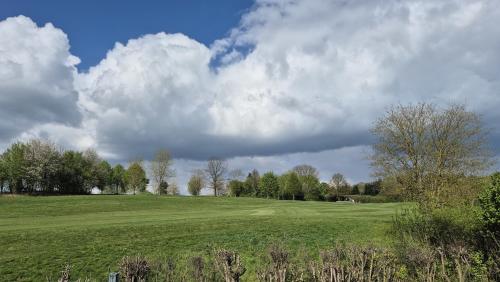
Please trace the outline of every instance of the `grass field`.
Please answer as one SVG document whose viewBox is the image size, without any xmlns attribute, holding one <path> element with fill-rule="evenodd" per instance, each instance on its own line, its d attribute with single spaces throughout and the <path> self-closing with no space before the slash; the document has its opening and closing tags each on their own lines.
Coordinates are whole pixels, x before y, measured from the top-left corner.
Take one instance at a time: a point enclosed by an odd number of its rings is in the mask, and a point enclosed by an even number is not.
<svg viewBox="0 0 500 282">
<path fill-rule="evenodd" d="M 56 277 L 63 266 L 69 262 L 73 268 L 72 274 L 80 277 L 89 276 L 100 281 L 106 280 L 108 269 L 114 270 L 122 256 L 141 254 L 153 258 L 162 258 L 178 254 L 184 256 L 199 255 L 216 246 L 226 247 L 239 252 L 246 267 L 250 270 L 255 266 L 255 258 L 261 255 L 268 245 L 277 241 L 296 251 L 304 248 L 313 253 L 326 248 L 339 241 L 381 245 L 391 245 L 386 233 L 395 210 L 402 205 L 398 203 L 376 204 L 363 204 L 285 201 L 245 198 L 184 197 L 124 196 L 68 196 L 46 197 L 6 196 L 0 197 L 0 281 L 46 281 L 46 277 Z"/>
</svg>

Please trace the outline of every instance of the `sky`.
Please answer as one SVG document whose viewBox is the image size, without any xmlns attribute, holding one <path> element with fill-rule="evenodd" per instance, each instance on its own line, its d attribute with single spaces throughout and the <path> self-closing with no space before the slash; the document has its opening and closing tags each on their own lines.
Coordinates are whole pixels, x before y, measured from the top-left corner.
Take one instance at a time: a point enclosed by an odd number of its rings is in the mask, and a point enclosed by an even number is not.
<svg viewBox="0 0 500 282">
<path fill-rule="evenodd" d="M 499 155 L 500 86 L 500 0 L 353 0 L 156 1 L 91 1 L 17 1 L 0 2 L 0 149 L 5 149 L 11 142 L 37 137 L 50 139 L 68 149 L 96 148 L 99 154 L 113 163 L 126 164 L 128 160 L 141 158 L 148 162 L 159 147 L 169 149 L 175 158 L 176 180 L 183 192 L 191 170 L 204 167 L 207 157 L 222 157 L 227 159 L 231 169 L 284 172 L 304 162 L 318 168 L 322 180 L 328 180 L 333 173 L 342 172 L 351 183 L 371 180 L 368 158 L 373 140 L 369 130 L 392 104 L 428 102 L 444 107 L 453 103 L 466 103 L 467 109 L 479 113 L 490 132 L 490 144 L 495 153 Z"/>
</svg>

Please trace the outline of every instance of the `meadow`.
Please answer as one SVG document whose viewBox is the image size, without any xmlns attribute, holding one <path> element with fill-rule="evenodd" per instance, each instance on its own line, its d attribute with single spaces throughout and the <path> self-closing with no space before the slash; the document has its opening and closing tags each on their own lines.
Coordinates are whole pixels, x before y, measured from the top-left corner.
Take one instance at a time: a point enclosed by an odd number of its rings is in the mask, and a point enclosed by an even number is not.
<svg viewBox="0 0 500 282">
<path fill-rule="evenodd" d="M 71 264 L 73 276 L 93 278 L 99 281 L 105 280 L 109 271 L 116 270 L 120 259 L 127 255 L 141 255 L 160 260 L 167 257 L 188 257 L 192 255 L 203 255 L 215 247 L 224 247 L 238 252 L 242 257 L 244 265 L 251 271 L 268 246 L 273 243 L 278 242 L 294 252 L 299 253 L 307 252 L 314 256 L 321 249 L 327 249 L 337 242 L 391 246 L 388 232 L 394 212 L 402 207 L 401 203 L 360 204 L 304 201 L 281 201 L 252 198 L 159 196 L 145 195 L 93 195 L 89 196 L 54 196 L 48 197 L 0 196 L 0 281 L 45 281 L 49 278 L 54 279 L 66 264 Z"/>
</svg>

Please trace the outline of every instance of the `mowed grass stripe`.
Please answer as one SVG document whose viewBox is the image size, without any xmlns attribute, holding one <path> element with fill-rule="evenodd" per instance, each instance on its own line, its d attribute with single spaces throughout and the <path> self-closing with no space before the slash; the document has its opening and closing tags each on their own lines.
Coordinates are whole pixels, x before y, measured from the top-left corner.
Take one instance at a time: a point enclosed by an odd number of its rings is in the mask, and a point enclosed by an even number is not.
<svg viewBox="0 0 500 282">
<path fill-rule="evenodd" d="M 256 258 L 273 242 L 279 241 L 294 251 L 303 248 L 309 249 L 314 253 L 320 248 L 326 248 L 339 241 L 367 244 L 387 245 L 391 243 L 386 234 L 393 214 L 402 205 L 397 203 L 381 204 L 362 204 L 284 201 L 244 198 L 182 197 L 128 196 L 114 196 L 13 197 L 0 197 L 0 240 L 3 249 L 0 253 L 0 277 L 6 281 L 42 281 L 49 275 L 57 275 L 64 264 L 71 262 L 75 276 L 90 276 L 103 280 L 110 266 L 113 270 L 122 256 L 140 254 L 155 258 L 177 255 L 184 257 L 203 254 L 214 246 L 223 246 L 241 252 L 250 273 L 255 265 Z"/>
</svg>

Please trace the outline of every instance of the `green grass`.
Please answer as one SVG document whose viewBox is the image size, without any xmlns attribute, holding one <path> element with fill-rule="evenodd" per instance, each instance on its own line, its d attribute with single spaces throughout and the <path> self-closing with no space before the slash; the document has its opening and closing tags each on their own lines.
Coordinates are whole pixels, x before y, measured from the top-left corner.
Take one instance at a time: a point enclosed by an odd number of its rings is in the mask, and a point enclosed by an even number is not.
<svg viewBox="0 0 500 282">
<path fill-rule="evenodd" d="M 101 281 L 105 279 L 109 269 L 115 270 L 122 256 L 141 254 L 153 258 L 162 258 L 179 254 L 184 257 L 203 254 L 215 246 L 225 247 L 239 252 L 247 268 L 251 271 L 258 258 L 270 243 L 279 242 L 294 251 L 305 249 L 314 254 L 320 249 L 325 249 L 340 241 L 363 244 L 390 245 L 387 233 L 393 215 L 400 203 L 366 204 L 284 201 L 244 198 L 182 197 L 130 196 L 64 196 L 48 197 L 4 196 L 0 198 L 0 281 L 45 281 L 47 277 L 56 277 L 63 266 L 69 262 L 73 268 L 72 274 L 81 277 L 90 276 Z"/>
</svg>

